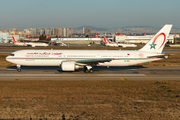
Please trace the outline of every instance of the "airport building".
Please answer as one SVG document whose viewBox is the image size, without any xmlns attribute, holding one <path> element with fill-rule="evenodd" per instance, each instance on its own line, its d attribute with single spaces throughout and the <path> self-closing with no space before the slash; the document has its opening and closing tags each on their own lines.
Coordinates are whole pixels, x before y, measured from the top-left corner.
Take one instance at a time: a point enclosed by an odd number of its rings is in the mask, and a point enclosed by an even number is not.
<svg viewBox="0 0 180 120">
<path fill-rule="evenodd" d="M 0 43 L 7 43 L 9 41 L 7 39 L 8 33 L 0 33 Z"/>
<path fill-rule="evenodd" d="M 119 43 L 146 43 L 153 37 L 155 36 L 153 35 L 139 36 L 127 36 L 124 35 L 120 36 L 115 36 L 115 41 Z M 172 35 L 169 35 L 166 42 L 174 43 L 174 35 L 170 34 Z"/>
<path fill-rule="evenodd" d="M 58 34 L 58 36 L 63 37 L 68 37 L 72 35 L 73 31 L 74 30 L 70 27 L 68 28 L 36 28 L 24 29 L 23 32 L 24 35 L 42 35 L 43 34 L 53 36 L 57 36 L 57 32 Z"/>
<path fill-rule="evenodd" d="M 17 39 L 19 39 L 19 35 L 10 35 L 7 33 L 0 33 L 0 43 L 8 43 L 12 41 L 12 36 L 13 36 Z"/>
</svg>

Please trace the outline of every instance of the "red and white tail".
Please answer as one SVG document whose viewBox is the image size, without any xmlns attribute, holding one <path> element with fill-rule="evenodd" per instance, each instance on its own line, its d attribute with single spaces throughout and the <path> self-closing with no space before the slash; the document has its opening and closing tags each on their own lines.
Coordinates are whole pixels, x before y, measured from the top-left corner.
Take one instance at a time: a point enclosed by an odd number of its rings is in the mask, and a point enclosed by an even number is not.
<svg viewBox="0 0 180 120">
<path fill-rule="evenodd" d="M 49 37 L 49 35 L 47 35 L 46 39 L 50 38 Z"/>
<path fill-rule="evenodd" d="M 98 38 L 99 33 L 97 33 L 94 37 L 94 38 Z"/>
<path fill-rule="evenodd" d="M 104 40 L 105 44 L 109 44 L 110 43 L 104 36 Z"/>
<path fill-rule="evenodd" d="M 175 38 L 176 37 L 176 33 L 173 37 Z"/>
<path fill-rule="evenodd" d="M 17 41 L 15 37 L 13 36 L 12 36 L 14 43 L 20 43 L 20 41 Z"/>
<path fill-rule="evenodd" d="M 30 36 L 29 34 L 27 38 L 30 38 Z"/>
<path fill-rule="evenodd" d="M 144 36 L 146 36 L 146 33 L 144 31 Z"/>
<path fill-rule="evenodd" d="M 142 48 L 138 51 L 142 51 L 151 52 L 158 53 L 162 53 L 162 51 L 165 45 L 167 39 L 169 35 L 170 31 L 172 27 L 172 25 L 165 25 L 151 40 Z"/>
<path fill-rule="evenodd" d="M 119 36 L 121 34 L 119 33 L 116 35 Z"/>
</svg>

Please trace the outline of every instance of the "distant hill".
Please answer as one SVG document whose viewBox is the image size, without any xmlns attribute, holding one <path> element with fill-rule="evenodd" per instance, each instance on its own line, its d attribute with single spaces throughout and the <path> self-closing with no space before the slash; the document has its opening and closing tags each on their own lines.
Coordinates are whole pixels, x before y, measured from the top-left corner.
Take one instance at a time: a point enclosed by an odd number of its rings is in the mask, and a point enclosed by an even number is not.
<svg viewBox="0 0 180 120">
<path fill-rule="evenodd" d="M 108 29 L 106 28 L 100 28 L 91 26 L 87 26 L 85 27 L 92 29 L 90 30 L 103 31 L 108 31 Z M 80 26 L 82 27 L 74 28 L 74 30 L 82 30 L 84 26 Z"/>
<path fill-rule="evenodd" d="M 151 26 L 124 26 L 126 27 L 121 27 L 124 28 L 154 28 Z"/>
<path fill-rule="evenodd" d="M 86 27 L 91 29 L 91 31 L 96 31 L 96 33 L 99 32 L 103 32 L 101 33 L 105 32 L 118 33 L 123 33 L 127 34 L 128 33 L 145 33 L 143 32 L 148 33 L 154 33 L 158 32 L 161 28 L 157 27 L 147 26 L 128 26 L 120 28 L 116 27 L 118 28 L 108 28 L 110 29 L 106 28 L 101 28 L 90 26 L 86 26 Z M 173 30 L 172 28 L 171 33 L 180 33 L 180 28 L 173 27 Z M 74 28 L 72 29 L 74 30 L 82 30 L 84 26 L 80 26 L 82 27 Z"/>
</svg>

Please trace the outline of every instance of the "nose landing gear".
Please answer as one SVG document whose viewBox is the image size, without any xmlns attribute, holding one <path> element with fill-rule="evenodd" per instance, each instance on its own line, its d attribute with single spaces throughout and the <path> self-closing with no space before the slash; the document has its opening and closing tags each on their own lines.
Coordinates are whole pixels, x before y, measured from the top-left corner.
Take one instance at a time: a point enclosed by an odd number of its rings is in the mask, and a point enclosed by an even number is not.
<svg viewBox="0 0 180 120">
<path fill-rule="evenodd" d="M 21 72 L 21 65 L 17 65 L 17 71 L 20 72 Z"/>
</svg>

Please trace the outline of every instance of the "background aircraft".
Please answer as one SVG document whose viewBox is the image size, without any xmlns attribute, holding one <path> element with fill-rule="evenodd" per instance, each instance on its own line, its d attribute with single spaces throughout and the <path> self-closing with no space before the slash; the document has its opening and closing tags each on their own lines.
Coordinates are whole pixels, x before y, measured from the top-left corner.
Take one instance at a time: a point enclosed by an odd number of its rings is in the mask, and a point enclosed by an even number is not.
<svg viewBox="0 0 180 120">
<path fill-rule="evenodd" d="M 23 42 L 17 41 L 15 37 L 13 35 L 12 37 L 15 45 L 22 46 L 30 46 L 34 47 L 39 46 L 46 47 L 50 45 L 45 43 L 41 43 L 27 42 Z"/>
<path fill-rule="evenodd" d="M 125 44 L 121 43 L 121 44 L 113 42 L 112 42 L 104 37 L 104 40 L 105 46 L 116 47 L 122 47 L 126 48 L 127 47 L 137 47 L 137 45 L 133 44 Z"/>
<path fill-rule="evenodd" d="M 28 45 L 24 42 L 17 41 L 15 37 L 13 36 L 12 35 L 13 41 L 13 43 L 18 46 L 26 46 Z"/>
<path fill-rule="evenodd" d="M 98 38 L 99 33 L 97 33 L 94 37 L 94 38 Z"/>
</svg>

